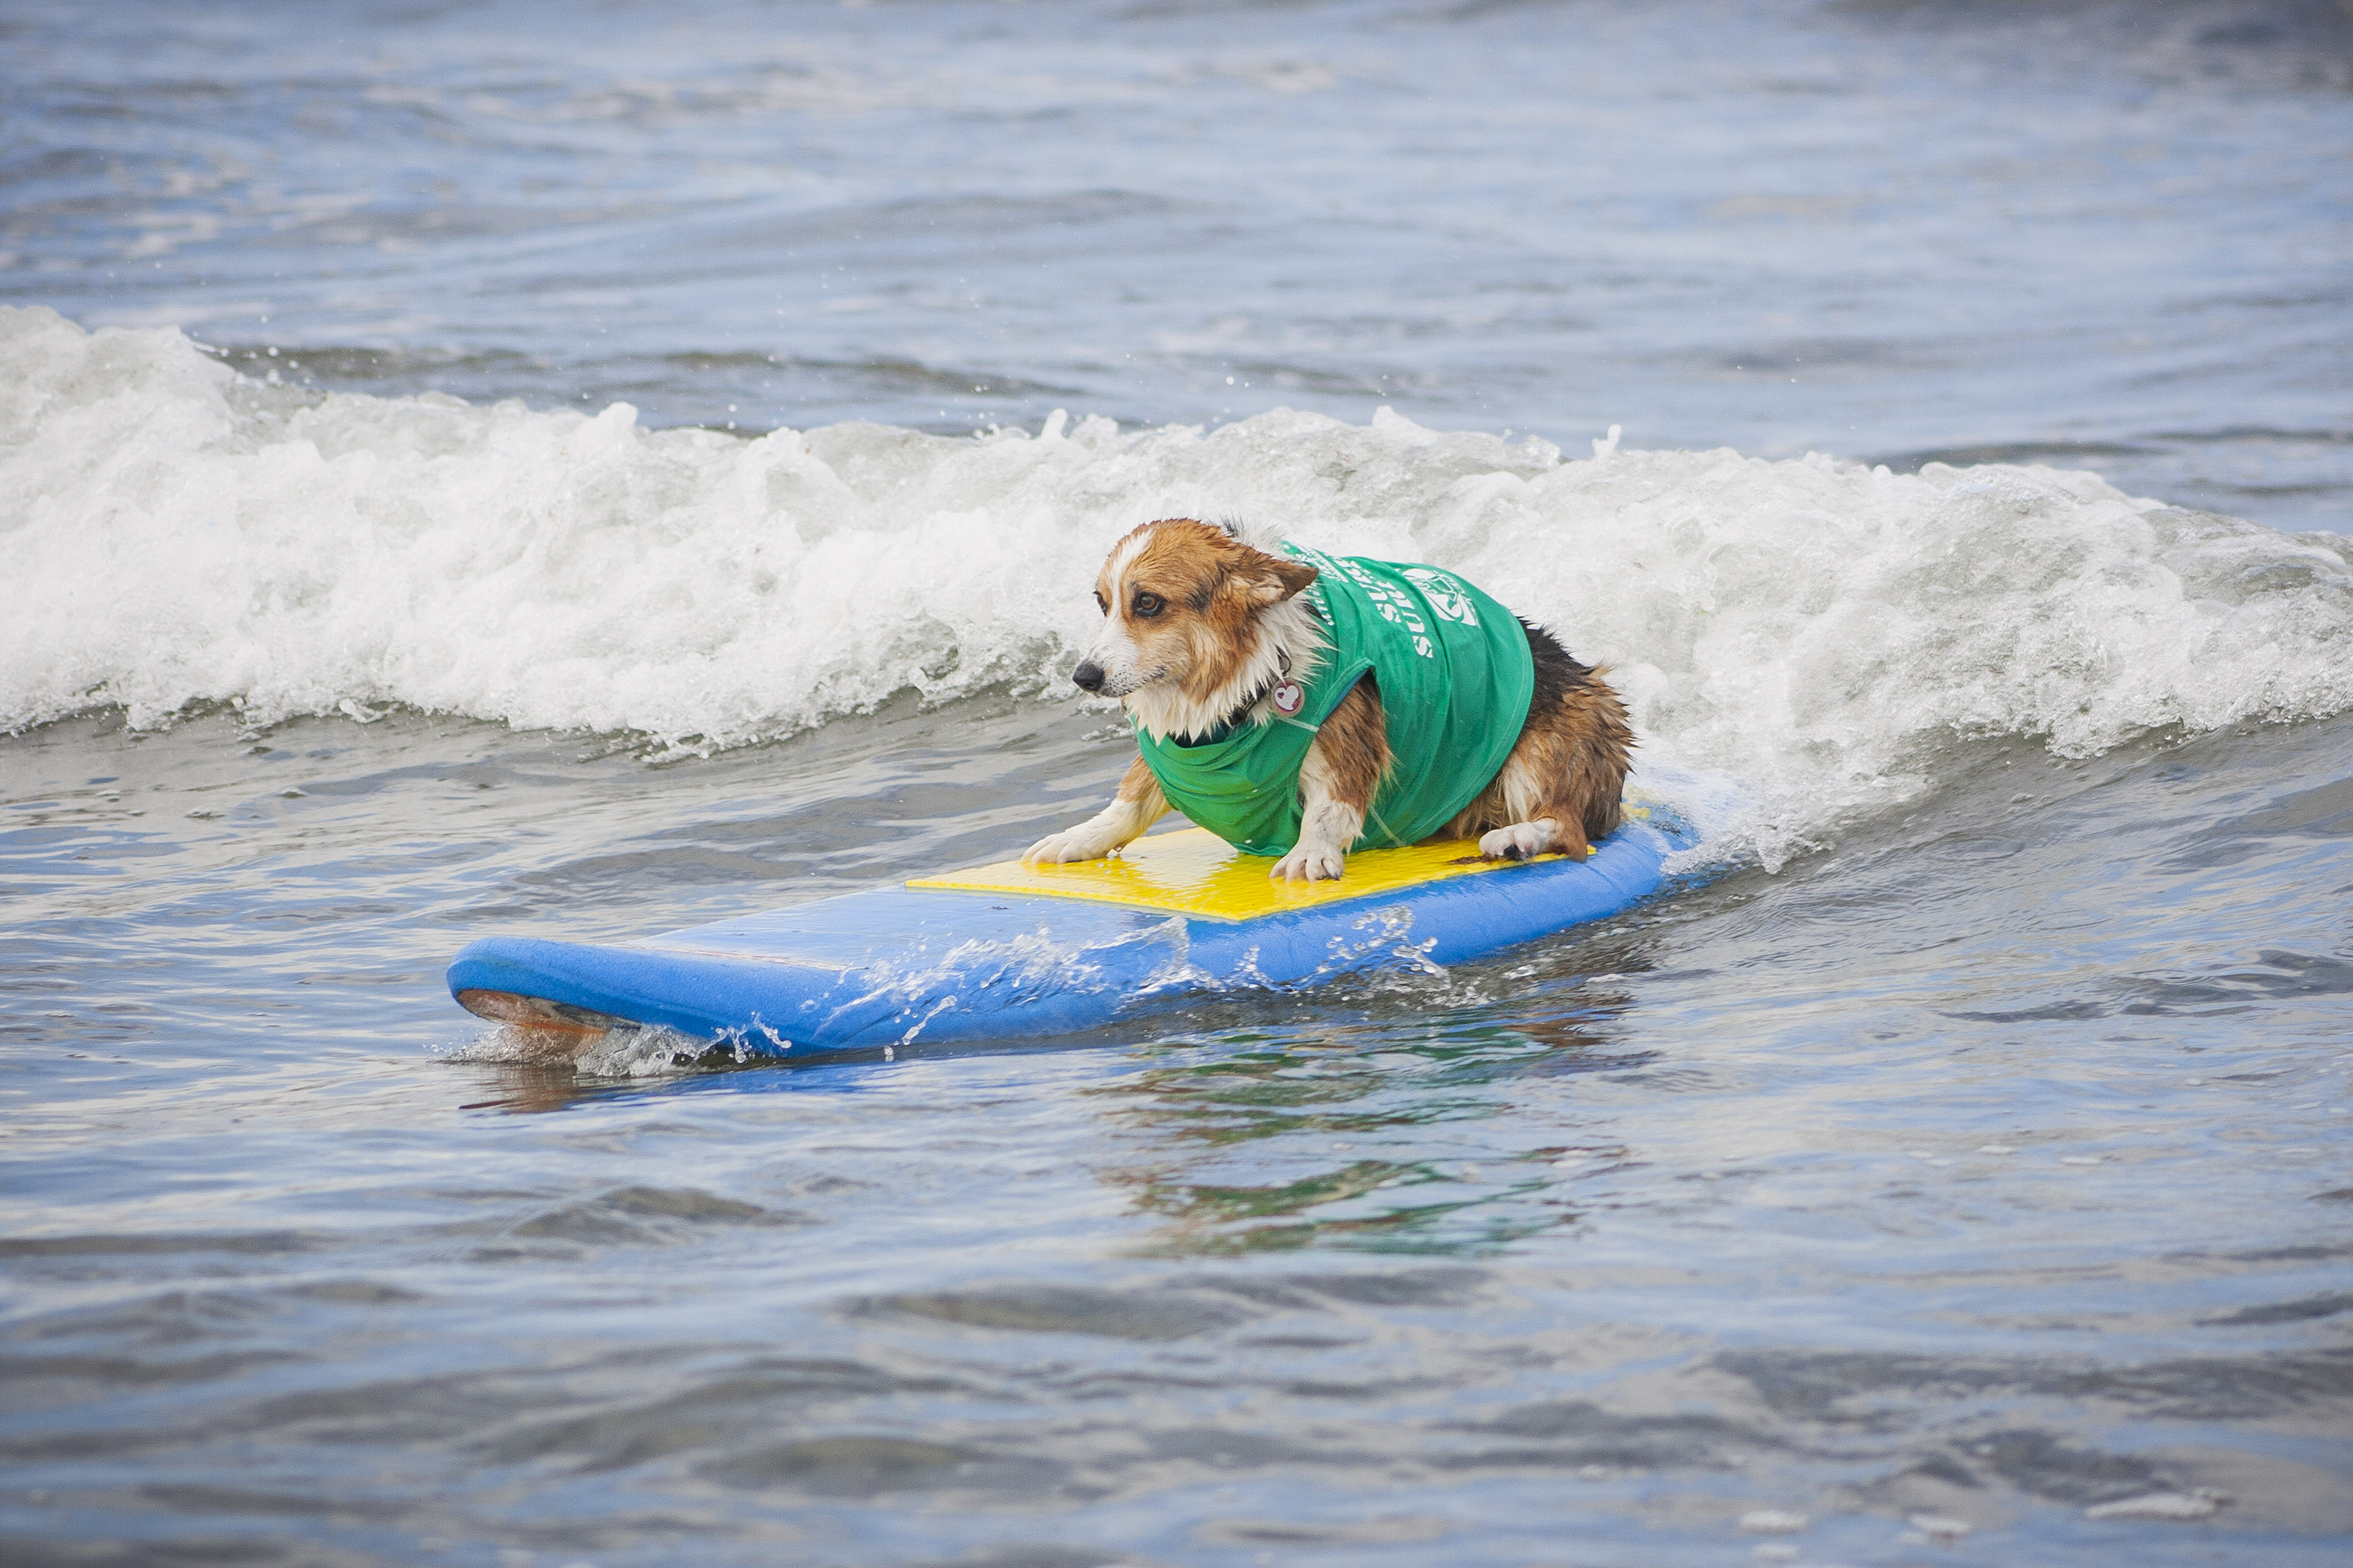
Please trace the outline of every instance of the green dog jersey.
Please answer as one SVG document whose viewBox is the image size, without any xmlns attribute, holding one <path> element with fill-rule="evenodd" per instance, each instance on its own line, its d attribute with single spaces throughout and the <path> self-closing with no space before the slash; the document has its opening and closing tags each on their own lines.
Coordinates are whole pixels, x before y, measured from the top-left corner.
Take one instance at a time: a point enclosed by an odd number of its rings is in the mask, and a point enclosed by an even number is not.
<svg viewBox="0 0 2353 1568">
<path fill-rule="evenodd" d="M 1474 800 L 1507 760 L 1524 727 L 1534 690 L 1534 665 L 1525 631 L 1511 612 L 1476 588 L 1437 567 L 1337 557 L 1288 542 L 1281 548 L 1320 572 L 1304 594 L 1324 621 L 1332 649 L 1311 680 L 1277 687 L 1271 721 L 1250 722 L 1190 745 L 1136 731 L 1141 752 L 1172 806 L 1249 855 L 1281 856 L 1296 846 L 1302 821 L 1300 771 L 1319 727 L 1367 669 L 1377 684 L 1393 766 L 1377 789 L 1355 848 L 1407 846 L 1432 837 Z"/>
</svg>

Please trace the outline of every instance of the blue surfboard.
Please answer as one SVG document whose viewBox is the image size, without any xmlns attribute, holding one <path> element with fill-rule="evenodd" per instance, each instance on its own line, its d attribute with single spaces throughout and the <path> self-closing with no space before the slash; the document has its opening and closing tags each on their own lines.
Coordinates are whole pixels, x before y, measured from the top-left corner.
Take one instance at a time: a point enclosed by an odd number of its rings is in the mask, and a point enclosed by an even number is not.
<svg viewBox="0 0 2353 1568">
<path fill-rule="evenodd" d="M 787 1056 L 913 1045 L 1029 1039 L 1078 1033 L 1224 993 L 1302 990 L 1370 970 L 1452 965 L 1624 910 L 1660 887 L 1662 861 L 1688 835 L 1663 813 L 1630 805 L 1626 822 L 1581 861 L 1552 855 L 1524 862 L 1482 861 L 1468 841 L 1356 852 L 1339 881 L 1282 884 L 1268 878 L 1269 859 L 1242 855 L 1197 827 L 1147 836 L 1111 859 L 1033 868 L 1005 862 L 611 944 L 495 937 L 467 945 L 447 972 L 453 996 L 478 1016 L 528 1027 L 587 1031 L 653 1025 L 753 1054 Z"/>
</svg>

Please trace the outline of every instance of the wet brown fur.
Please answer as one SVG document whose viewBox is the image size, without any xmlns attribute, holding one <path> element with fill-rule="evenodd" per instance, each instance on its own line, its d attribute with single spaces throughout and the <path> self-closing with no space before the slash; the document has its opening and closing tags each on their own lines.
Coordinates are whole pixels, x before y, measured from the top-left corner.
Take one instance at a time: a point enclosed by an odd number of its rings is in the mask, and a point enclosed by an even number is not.
<svg viewBox="0 0 2353 1568">
<path fill-rule="evenodd" d="M 1608 668 L 1588 666 L 1574 658 L 1549 632 L 1523 619 L 1535 663 L 1535 687 L 1520 739 L 1498 775 L 1449 826 L 1445 837 L 1461 839 L 1518 822 L 1550 818 L 1559 826 L 1552 849 L 1582 857 L 1592 840 L 1605 837 L 1620 826 L 1623 781 L 1630 767 L 1633 736 L 1619 699 L 1603 679 Z"/>
<path fill-rule="evenodd" d="M 1165 814 L 1168 807 L 1156 778 L 1140 753 L 1132 763 L 1115 792 L 1115 798 L 1133 803 L 1139 803 L 1155 816 Z"/>
<path fill-rule="evenodd" d="M 1195 702 L 1208 702 L 1235 679 L 1248 658 L 1250 621 L 1269 604 L 1294 595 L 1316 578 L 1314 568 L 1253 550 L 1218 527 L 1178 518 L 1142 525 L 1153 534 L 1119 582 L 1111 575 L 1116 547 L 1098 581 L 1097 596 L 1108 613 L 1129 616 L 1138 646 L 1177 677 L 1179 689 Z M 1621 794 L 1634 741 L 1622 707 L 1600 668 L 1578 662 L 1546 631 L 1523 619 L 1535 665 L 1535 692 L 1521 736 L 1500 773 L 1440 837 L 1460 839 L 1514 824 L 1550 819 L 1557 825 L 1552 850 L 1579 856 L 1620 825 Z M 1367 813 L 1380 783 L 1393 766 L 1377 687 L 1367 673 L 1325 721 L 1316 741 L 1335 799 Z M 1139 755 L 1120 784 L 1117 796 L 1155 816 L 1167 808 L 1156 780 Z M 1137 593 L 1155 594 L 1167 607 L 1148 624 L 1131 615 Z"/>
<path fill-rule="evenodd" d="M 1386 737 L 1385 720 L 1373 674 L 1366 672 L 1321 725 L 1314 746 L 1324 754 L 1334 797 L 1360 811 L 1367 811 L 1380 784 L 1392 770 L 1395 762 Z"/>
</svg>

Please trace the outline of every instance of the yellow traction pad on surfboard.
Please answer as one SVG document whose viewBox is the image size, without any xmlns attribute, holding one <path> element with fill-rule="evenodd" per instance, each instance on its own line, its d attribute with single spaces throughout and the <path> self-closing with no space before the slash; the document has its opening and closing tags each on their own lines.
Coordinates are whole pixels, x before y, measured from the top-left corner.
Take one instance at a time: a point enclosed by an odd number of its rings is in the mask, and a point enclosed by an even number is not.
<svg viewBox="0 0 2353 1568">
<path fill-rule="evenodd" d="M 1284 882 L 1269 877 L 1274 858 L 1244 855 L 1204 829 L 1196 827 L 1138 837 L 1113 858 L 1032 867 L 1010 860 L 907 881 L 908 888 L 1058 897 L 1164 910 L 1173 913 L 1237 921 L 1413 888 L 1448 879 L 1494 873 L 1530 862 L 1482 859 L 1475 839 L 1357 851 L 1347 856 L 1344 876 L 1335 881 Z M 1548 853 L 1536 860 L 1560 860 L 1566 857 Z"/>
</svg>

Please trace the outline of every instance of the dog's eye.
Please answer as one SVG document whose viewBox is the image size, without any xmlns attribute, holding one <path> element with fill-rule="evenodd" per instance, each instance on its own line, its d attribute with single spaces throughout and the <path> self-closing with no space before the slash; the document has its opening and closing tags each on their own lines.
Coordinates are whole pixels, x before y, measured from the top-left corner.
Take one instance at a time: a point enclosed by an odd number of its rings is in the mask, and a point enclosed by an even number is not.
<svg viewBox="0 0 2353 1568">
<path fill-rule="evenodd" d="M 1093 595 L 1094 600 L 1098 606 L 1099 613 L 1108 615 L 1108 605 L 1104 596 L 1099 589 Z"/>
<path fill-rule="evenodd" d="M 1139 592 L 1135 596 L 1133 603 L 1134 613 L 1140 616 L 1150 617 L 1158 615 L 1165 606 L 1165 601 L 1158 595 L 1146 592 Z"/>
</svg>

